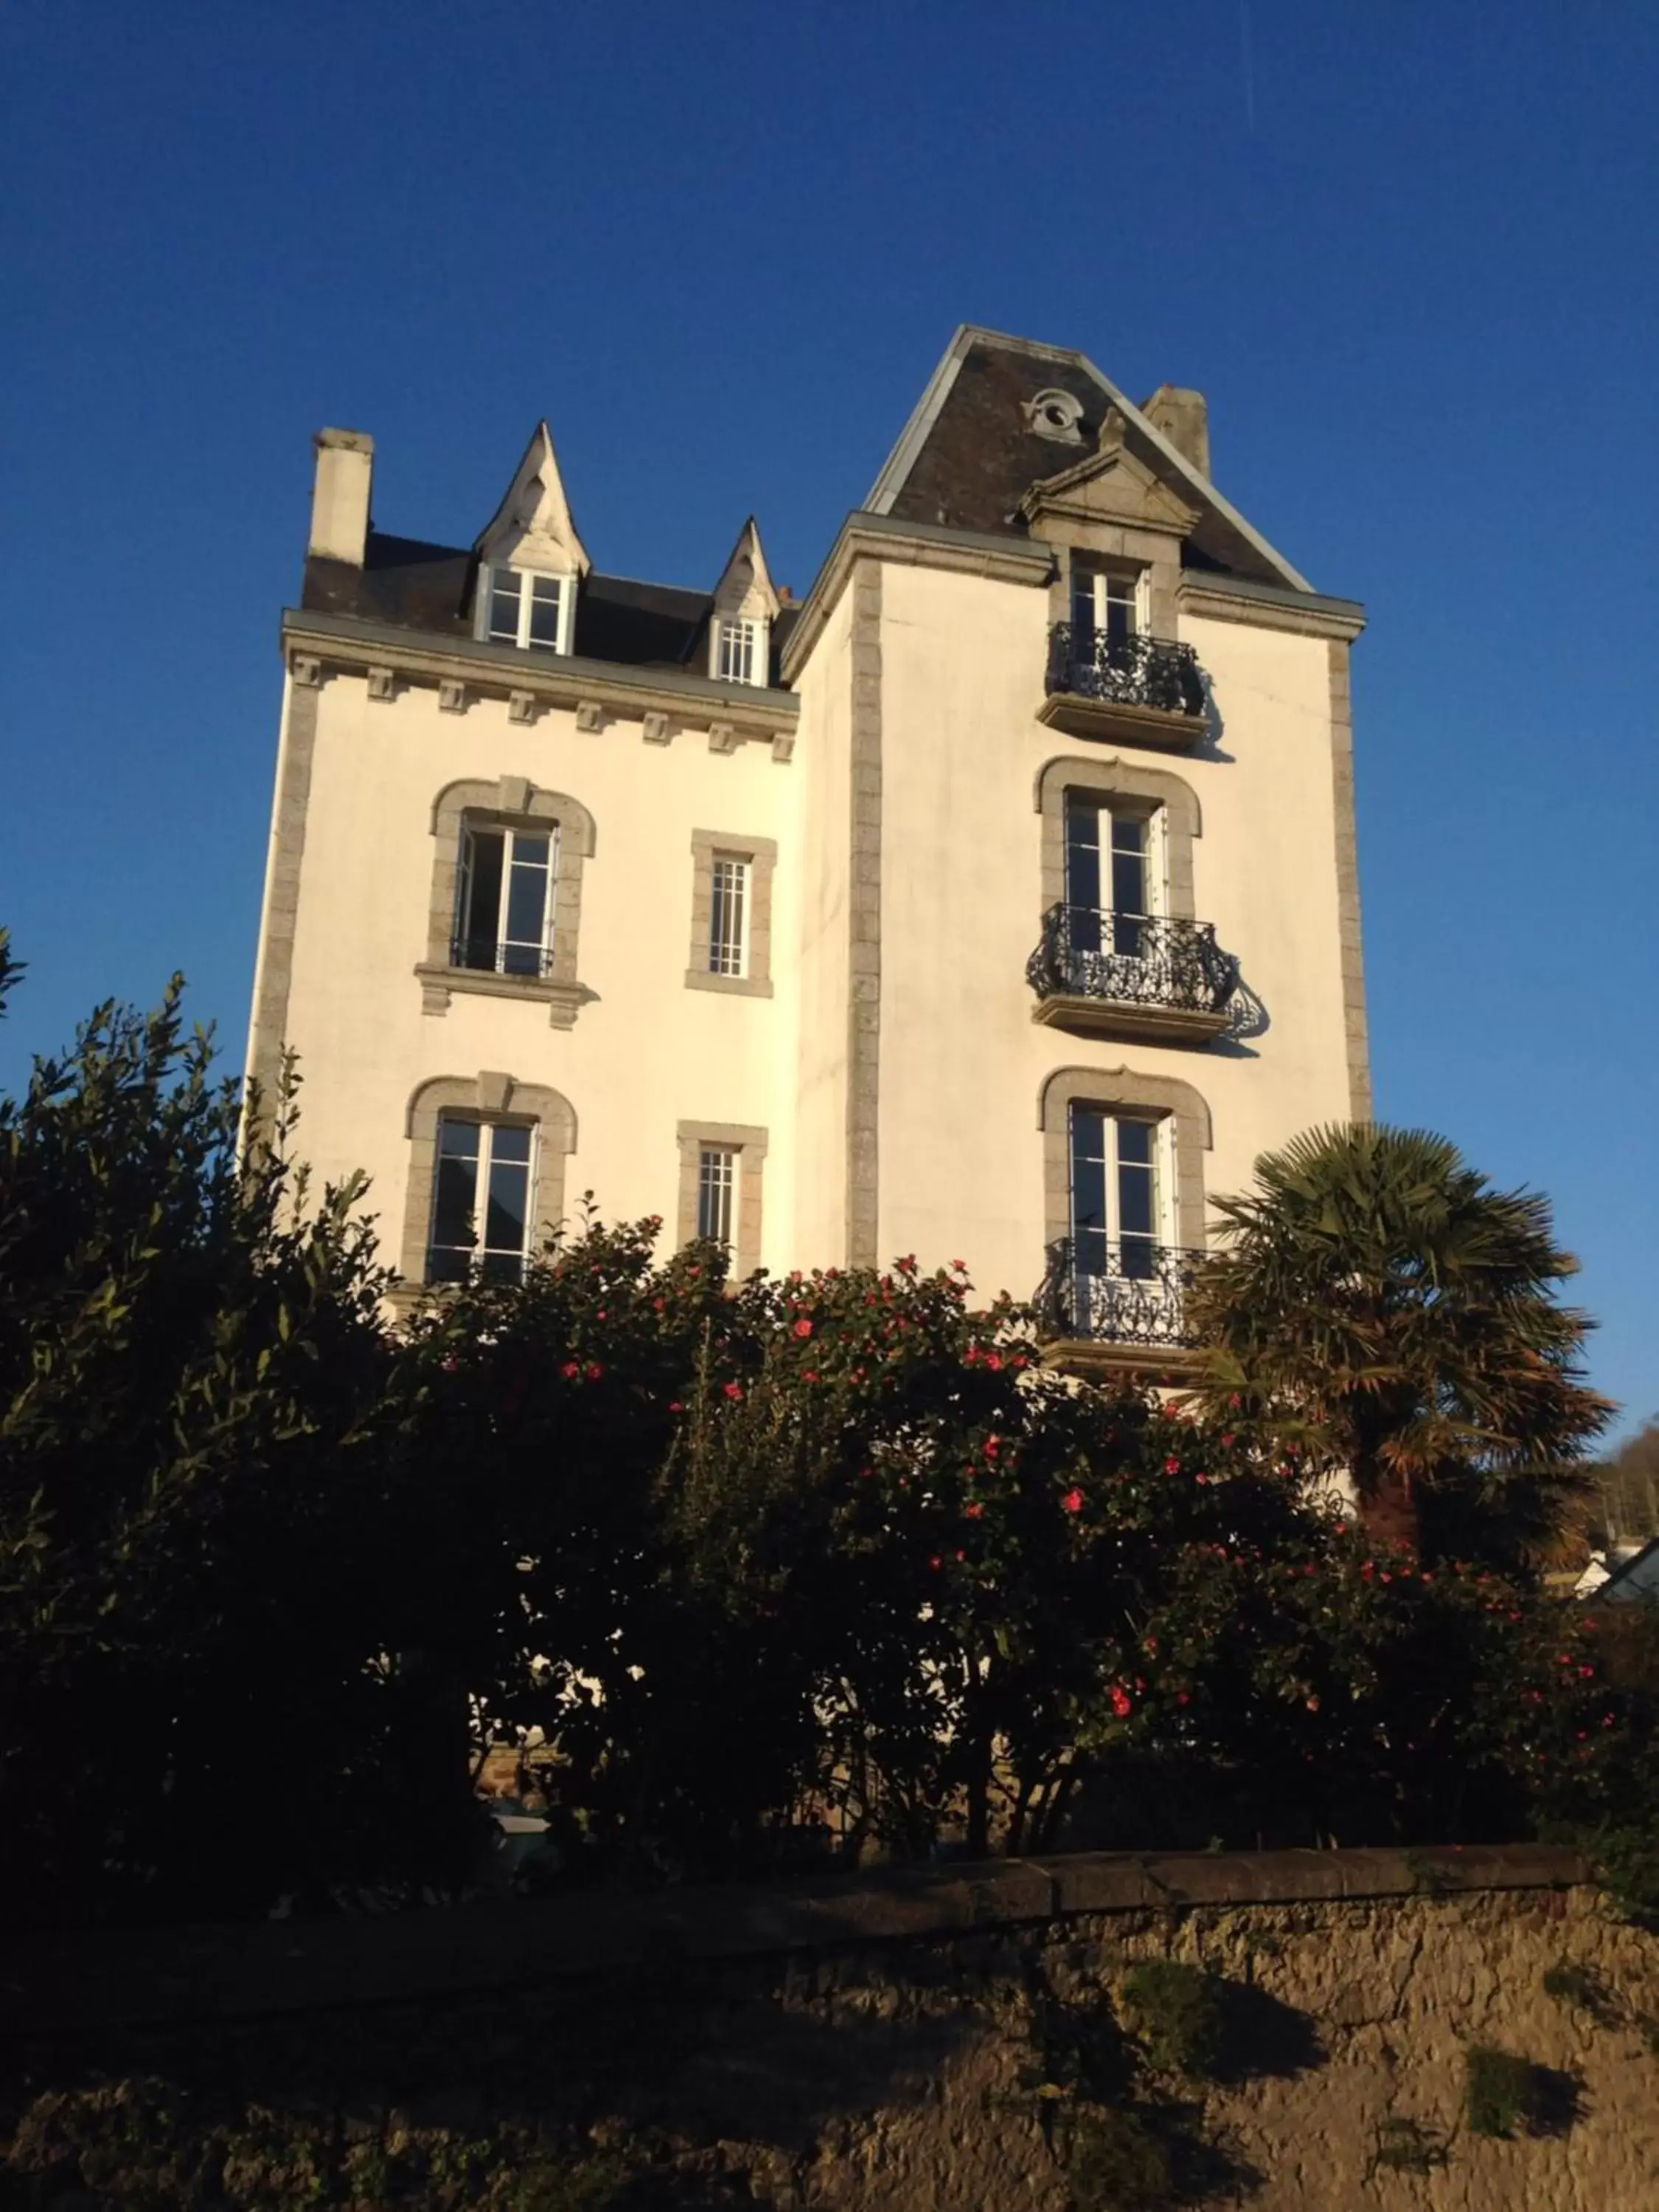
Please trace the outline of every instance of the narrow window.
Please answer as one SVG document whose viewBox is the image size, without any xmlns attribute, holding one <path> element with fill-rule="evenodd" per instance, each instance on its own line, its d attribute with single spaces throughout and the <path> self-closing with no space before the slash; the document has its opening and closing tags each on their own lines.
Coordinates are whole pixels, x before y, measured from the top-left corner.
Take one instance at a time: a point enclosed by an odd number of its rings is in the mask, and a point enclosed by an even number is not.
<svg viewBox="0 0 1659 2212">
<path fill-rule="evenodd" d="M 721 680 L 748 684 L 762 684 L 765 674 L 760 666 L 761 624 L 754 619 L 726 619 L 720 622 L 717 673 Z"/>
<path fill-rule="evenodd" d="M 532 579 L 527 644 L 555 651 L 559 651 L 562 641 L 562 579 L 540 576 Z"/>
<path fill-rule="evenodd" d="M 530 1239 L 533 1172 L 532 1130 L 526 1127 L 486 1123 L 444 1115 L 440 1120 L 435 1182 L 427 1271 L 429 1282 L 457 1282 L 476 1274 L 489 1279 L 516 1279 L 522 1275 Z"/>
<path fill-rule="evenodd" d="M 717 854 L 714 857 L 708 969 L 714 975 L 741 977 L 747 973 L 747 929 L 750 861 L 739 857 Z"/>
<path fill-rule="evenodd" d="M 730 1246 L 733 1238 L 738 1153 L 735 1148 L 706 1146 L 700 1147 L 698 1185 L 697 1236 Z"/>
<path fill-rule="evenodd" d="M 488 638 L 516 645 L 520 642 L 523 578 L 519 574 L 509 569 L 494 569 L 490 572 Z"/>
<path fill-rule="evenodd" d="M 535 832 L 468 825 L 464 830 L 457 929 L 453 957 L 455 966 L 515 975 L 535 976 L 547 973 L 550 922 L 556 852 L 556 828 Z"/>
<path fill-rule="evenodd" d="M 1160 1152 L 1157 1125 L 1150 1120 L 1075 1104 L 1071 1109 L 1071 1206 L 1073 1269 L 1079 1275 L 1146 1280 L 1157 1273 L 1162 1212 L 1168 1198 L 1160 1186 Z"/>
</svg>

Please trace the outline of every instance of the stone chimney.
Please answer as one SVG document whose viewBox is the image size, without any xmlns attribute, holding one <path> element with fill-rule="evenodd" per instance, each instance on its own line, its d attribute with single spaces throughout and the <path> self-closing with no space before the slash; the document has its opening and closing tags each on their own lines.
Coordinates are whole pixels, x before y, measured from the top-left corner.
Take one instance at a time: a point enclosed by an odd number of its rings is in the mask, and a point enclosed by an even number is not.
<svg viewBox="0 0 1659 2212">
<path fill-rule="evenodd" d="M 1208 478 L 1211 471 L 1206 401 L 1202 392 L 1166 385 L 1161 386 L 1144 404 L 1141 412 L 1202 475 Z"/>
<path fill-rule="evenodd" d="M 369 434 L 345 428 L 324 428 L 313 436 L 316 464 L 308 556 L 339 561 L 360 568 L 363 566 L 369 522 L 374 444 Z"/>
</svg>

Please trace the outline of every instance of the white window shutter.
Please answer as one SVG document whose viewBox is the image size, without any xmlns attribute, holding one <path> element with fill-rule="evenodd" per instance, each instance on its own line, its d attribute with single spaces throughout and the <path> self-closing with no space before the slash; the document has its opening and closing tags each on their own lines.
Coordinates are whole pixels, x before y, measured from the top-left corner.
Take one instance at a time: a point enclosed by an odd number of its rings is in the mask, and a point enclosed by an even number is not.
<svg viewBox="0 0 1659 2212">
<path fill-rule="evenodd" d="M 1170 912 L 1168 868 L 1167 808 L 1160 804 L 1153 808 L 1147 823 L 1146 895 L 1148 913 L 1153 916 L 1163 916 Z"/>
<path fill-rule="evenodd" d="M 1157 1124 L 1154 1146 L 1156 1218 L 1160 1241 L 1166 1245 L 1176 1246 L 1180 1241 L 1177 1170 L 1176 1116 L 1172 1113 L 1165 1115 Z"/>
</svg>

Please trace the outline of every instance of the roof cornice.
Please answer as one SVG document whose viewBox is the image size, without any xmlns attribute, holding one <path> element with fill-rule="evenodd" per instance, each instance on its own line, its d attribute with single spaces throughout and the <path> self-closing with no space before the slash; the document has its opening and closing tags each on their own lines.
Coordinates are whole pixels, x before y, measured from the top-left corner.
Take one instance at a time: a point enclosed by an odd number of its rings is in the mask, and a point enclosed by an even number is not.
<svg viewBox="0 0 1659 2212">
<path fill-rule="evenodd" d="M 867 558 L 898 565 L 924 566 L 1033 586 L 1046 586 L 1054 572 L 1054 550 L 1043 542 L 915 523 L 860 510 L 848 514 L 807 597 L 782 652 L 781 673 L 792 684 L 807 659 L 859 559 Z"/>
<path fill-rule="evenodd" d="M 1268 585 L 1259 581 L 1202 571 L 1183 570 L 1177 588 L 1178 606 L 1194 616 L 1304 635 L 1352 641 L 1367 627 L 1364 605 L 1354 601 Z"/>
<path fill-rule="evenodd" d="M 799 700 L 789 690 L 724 683 L 686 671 L 637 667 L 584 657 L 537 653 L 510 645 L 443 637 L 348 616 L 289 609 L 283 615 L 282 640 L 285 660 L 307 655 L 331 669 L 352 674 L 387 668 L 406 682 L 461 682 L 481 696 L 528 695 L 538 708 L 597 702 L 622 716 L 638 716 L 655 709 L 692 725 L 729 726 L 745 736 L 793 731 L 799 719 Z"/>
</svg>

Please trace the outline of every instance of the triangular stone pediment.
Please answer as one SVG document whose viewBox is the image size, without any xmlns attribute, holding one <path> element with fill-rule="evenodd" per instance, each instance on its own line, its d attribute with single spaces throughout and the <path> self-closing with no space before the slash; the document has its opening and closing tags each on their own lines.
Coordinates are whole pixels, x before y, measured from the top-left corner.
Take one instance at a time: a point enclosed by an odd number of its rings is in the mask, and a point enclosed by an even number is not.
<svg viewBox="0 0 1659 2212">
<path fill-rule="evenodd" d="M 477 550 L 485 561 L 544 573 L 586 574 L 592 564 L 574 524 L 548 425 L 544 421 L 537 427 L 497 513 L 477 542 Z"/>
<path fill-rule="evenodd" d="M 743 618 L 772 620 L 781 603 L 770 577 L 757 526 L 752 515 L 747 520 L 715 590 L 714 603 L 717 612 L 727 621 Z"/>
<path fill-rule="evenodd" d="M 1035 483 L 1021 502 L 1021 510 L 1035 526 L 1044 514 L 1063 513 L 1072 518 L 1167 531 L 1185 537 L 1200 520 L 1200 510 L 1182 500 L 1123 442 L 1127 423 L 1116 407 L 1108 410 L 1097 451 L 1069 469 Z"/>
</svg>

